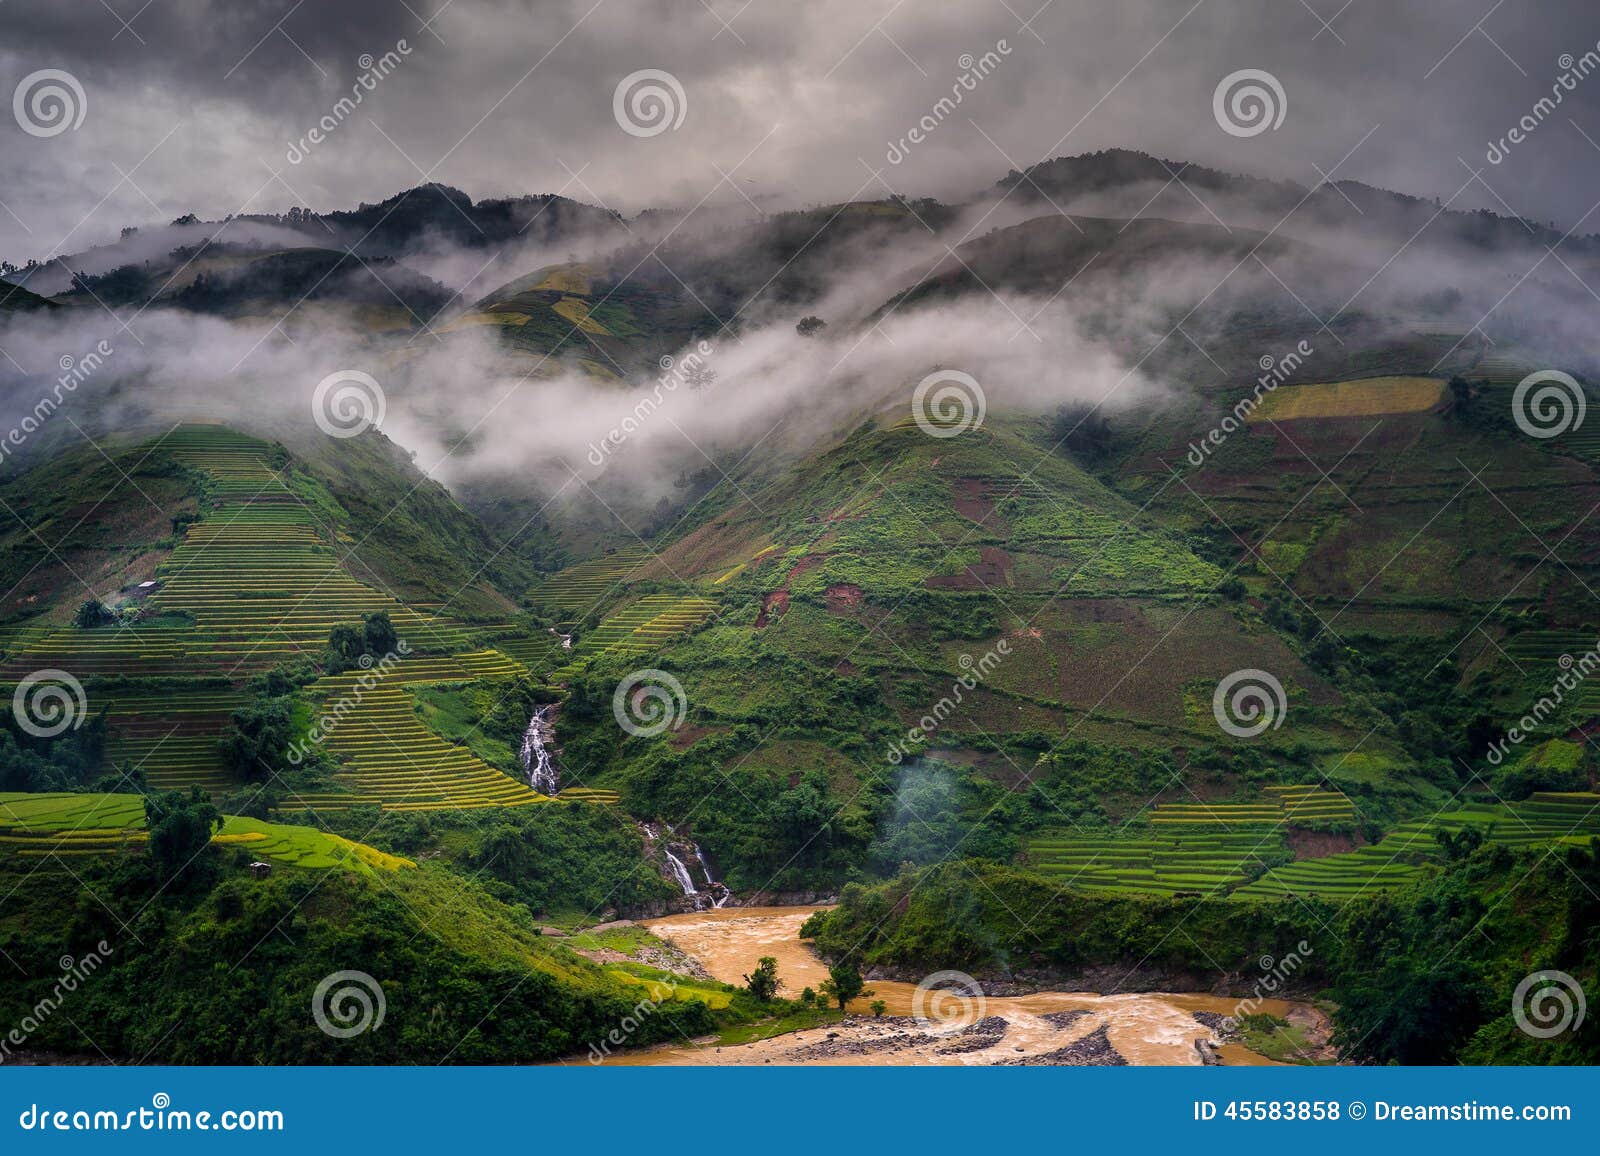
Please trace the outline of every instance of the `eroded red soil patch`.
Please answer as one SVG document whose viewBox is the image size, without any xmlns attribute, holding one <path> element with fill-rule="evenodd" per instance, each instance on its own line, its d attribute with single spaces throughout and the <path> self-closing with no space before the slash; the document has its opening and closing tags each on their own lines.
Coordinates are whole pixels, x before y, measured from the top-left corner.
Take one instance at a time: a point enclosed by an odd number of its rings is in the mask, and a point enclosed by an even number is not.
<svg viewBox="0 0 1600 1156">
<path fill-rule="evenodd" d="M 983 522 L 995 509 L 995 504 L 986 494 L 984 480 L 972 478 L 961 478 L 953 481 L 952 486 L 955 496 L 952 504 L 958 513 L 976 522 Z"/>
<path fill-rule="evenodd" d="M 821 554 L 807 554 L 798 559 L 784 580 L 783 585 L 787 589 L 797 578 L 821 565 L 827 557 Z"/>
<path fill-rule="evenodd" d="M 1009 534 L 1010 526 L 998 512 L 993 497 L 993 487 L 986 479 L 974 478 L 959 478 L 952 482 L 953 497 L 952 506 L 962 516 L 998 534 Z"/>
<path fill-rule="evenodd" d="M 957 575 L 934 576 L 925 580 L 925 584 L 929 589 L 970 590 L 992 589 L 1007 586 L 1009 573 L 1013 565 L 1013 559 L 1002 549 L 992 546 L 984 546 L 979 548 L 980 560 L 976 565 L 968 567 L 964 573 Z"/>
<path fill-rule="evenodd" d="M 1349 852 L 1364 844 L 1365 840 L 1357 836 L 1344 833 L 1320 832 L 1290 827 L 1285 838 L 1297 860 L 1319 858 Z"/>
<path fill-rule="evenodd" d="M 864 591 L 858 586 L 848 583 L 840 583 L 828 587 L 825 592 L 826 605 L 829 610 L 836 613 L 844 613 L 853 611 L 860 606 L 864 599 Z"/>
<path fill-rule="evenodd" d="M 784 589 L 768 593 L 765 597 L 762 608 L 755 622 L 755 627 L 759 629 L 768 625 L 772 619 L 780 617 L 787 611 L 789 602 L 789 594 Z"/>
</svg>

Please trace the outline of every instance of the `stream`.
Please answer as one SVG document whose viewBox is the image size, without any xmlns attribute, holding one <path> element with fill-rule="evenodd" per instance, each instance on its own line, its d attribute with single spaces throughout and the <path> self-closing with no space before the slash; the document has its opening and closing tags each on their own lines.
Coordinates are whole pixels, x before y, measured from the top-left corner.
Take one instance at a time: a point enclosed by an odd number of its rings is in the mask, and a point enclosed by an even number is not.
<svg viewBox="0 0 1600 1156">
<path fill-rule="evenodd" d="M 736 1046 L 718 1047 L 708 1041 L 654 1048 L 611 1056 L 606 1063 L 640 1065 L 850 1064 L 861 1065 L 985 1065 L 1006 1062 L 1103 1063 L 1108 1050 L 1130 1065 L 1196 1065 L 1202 1063 L 1196 1041 L 1215 1042 L 1216 1034 L 1194 1014 L 1228 1016 L 1238 1011 L 1237 998 L 1193 993 L 1104 994 L 1058 991 L 983 999 L 982 1009 L 923 1007 L 931 1015 L 956 1014 L 947 1031 L 937 1022 L 929 1032 L 913 1020 L 917 985 L 894 981 L 868 980 L 874 996 L 853 1002 L 845 1021 Z M 793 999 L 806 985 L 816 989 L 828 975 L 826 965 L 798 935 L 800 926 L 818 907 L 720 908 L 644 921 L 644 926 L 697 960 L 714 979 L 739 985 L 763 955 L 776 957 L 783 995 Z M 1322 1013 L 1308 1004 L 1268 998 L 1256 1008 L 1317 1030 L 1327 1027 Z M 1273 1063 L 1235 1041 L 1217 1045 L 1216 1054 L 1225 1065 L 1263 1065 Z M 872 1016 L 867 1006 L 875 998 L 888 1005 L 882 1021 Z"/>
</svg>

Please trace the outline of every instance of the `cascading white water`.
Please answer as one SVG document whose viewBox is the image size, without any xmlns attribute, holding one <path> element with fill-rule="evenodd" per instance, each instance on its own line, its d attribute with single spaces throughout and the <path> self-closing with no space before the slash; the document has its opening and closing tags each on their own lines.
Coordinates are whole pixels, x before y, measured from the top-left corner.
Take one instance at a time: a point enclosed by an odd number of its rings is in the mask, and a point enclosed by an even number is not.
<svg viewBox="0 0 1600 1156">
<path fill-rule="evenodd" d="M 550 743 L 554 736 L 551 718 L 556 704 L 549 704 L 536 709 L 523 736 L 520 757 L 532 788 L 542 794 L 553 796 L 560 791 L 560 777 L 550 750 Z"/>
<path fill-rule="evenodd" d="M 712 878 L 708 861 L 698 844 L 694 842 L 692 846 L 695 856 L 699 862 L 706 882 L 706 893 L 710 896 L 713 909 L 719 909 L 726 904 L 731 895 L 730 889 Z"/>
<path fill-rule="evenodd" d="M 684 862 L 675 855 L 670 848 L 665 848 L 665 854 L 677 881 L 686 896 L 697 898 L 698 892 L 693 883 L 692 878 Z"/>
<path fill-rule="evenodd" d="M 710 874 L 706 859 L 698 844 L 694 843 L 692 846 L 696 857 L 700 864 L 708 888 L 715 883 Z"/>
</svg>

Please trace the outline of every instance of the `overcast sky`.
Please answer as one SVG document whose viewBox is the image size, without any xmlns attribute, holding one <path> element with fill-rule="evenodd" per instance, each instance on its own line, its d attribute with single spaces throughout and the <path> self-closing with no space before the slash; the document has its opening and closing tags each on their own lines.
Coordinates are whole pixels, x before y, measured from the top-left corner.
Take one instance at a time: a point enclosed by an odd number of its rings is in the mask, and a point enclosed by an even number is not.
<svg viewBox="0 0 1600 1156">
<path fill-rule="evenodd" d="M 1114 145 L 1307 183 L 1327 172 L 1447 200 L 1483 170 L 1457 200 L 1599 232 L 1600 143 L 1600 72 L 1582 80 L 1499 165 L 1486 152 L 1558 84 L 1564 53 L 1580 58 L 1600 41 L 1600 4 L 1527 0 L 874 0 L 4 0 L 0 5 L 0 82 L 14 115 L 0 115 L 0 258 L 42 257 L 114 238 L 121 225 L 244 211 L 348 207 L 433 178 L 480 197 L 552 191 L 626 211 L 741 196 L 786 205 L 902 193 L 956 196 L 989 185 L 1013 166 Z M 1255 135 L 1230 135 L 1213 114 L 1213 95 L 1223 77 L 1244 68 L 1268 71 L 1283 88 L 1282 124 Z M 613 110 L 619 82 L 646 68 L 669 73 L 681 90 L 660 133 L 626 132 Z M 999 61 L 898 165 L 885 154 L 958 83 L 965 57 L 993 51 Z M 333 111 L 363 75 L 363 55 L 399 60 L 347 116 Z M 53 84 L 66 88 L 74 127 L 62 131 L 26 99 Z M 325 115 L 338 122 L 320 145 L 304 139 Z M 72 82 L 33 75 L 60 69 Z"/>
</svg>

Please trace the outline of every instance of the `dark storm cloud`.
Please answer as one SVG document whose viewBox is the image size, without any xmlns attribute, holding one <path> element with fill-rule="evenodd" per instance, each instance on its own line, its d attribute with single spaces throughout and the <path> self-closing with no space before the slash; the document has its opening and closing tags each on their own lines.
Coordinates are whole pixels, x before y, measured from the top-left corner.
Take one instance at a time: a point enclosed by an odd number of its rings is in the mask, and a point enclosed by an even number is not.
<svg viewBox="0 0 1600 1156">
<path fill-rule="evenodd" d="M 263 0 L 259 3 L 11 0 L 0 7 L 0 95 L 39 69 L 64 69 L 81 82 L 89 104 L 81 128 L 48 138 L 31 136 L 0 112 L 0 254 L 17 260 L 105 241 L 123 224 L 307 205 L 327 209 L 380 198 L 431 177 L 483 196 L 556 191 L 624 210 L 713 201 L 795 204 L 898 191 L 954 196 L 985 188 L 1012 166 L 1115 145 L 1312 184 L 1346 157 L 1336 175 L 1572 226 L 1590 211 L 1599 182 L 1600 73 L 1580 81 L 1497 166 L 1484 155 L 1553 91 L 1563 52 L 1580 58 L 1600 41 L 1600 15 L 1591 4 L 1472 0 L 1316 0 L 1044 1 L 856 0 L 597 0 L 524 4 L 505 0 Z M 1225 74 L 1263 68 L 1280 80 L 1288 103 L 1281 128 L 1251 138 L 1229 136 L 1212 117 L 1212 91 Z M 668 71 L 681 84 L 687 106 L 681 126 L 647 138 L 622 132 L 613 116 L 613 93 L 621 78 L 644 68 Z M 972 58 L 997 60 L 951 110 L 940 110 Z M 364 73 L 363 55 L 399 62 L 341 113 Z M 304 148 L 313 127 L 332 122 L 322 141 Z M 932 121 L 919 144 L 906 134 Z"/>
</svg>

